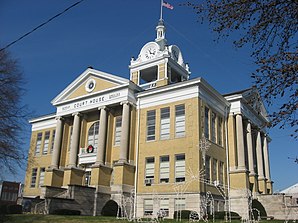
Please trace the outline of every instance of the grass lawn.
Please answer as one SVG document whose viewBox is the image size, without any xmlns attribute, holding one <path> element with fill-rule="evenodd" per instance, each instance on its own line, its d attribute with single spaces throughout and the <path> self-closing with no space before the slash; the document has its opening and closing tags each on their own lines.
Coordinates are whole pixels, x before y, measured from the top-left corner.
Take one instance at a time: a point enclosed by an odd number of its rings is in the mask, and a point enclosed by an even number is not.
<svg viewBox="0 0 298 223">
<path fill-rule="evenodd" d="M 128 223 L 128 221 L 122 220 L 117 220 L 116 218 L 112 217 L 107 217 L 95 216 L 97 217 L 89 216 L 74 216 L 52 215 L 38 215 L 28 214 L 24 214 L 22 215 L 8 215 L 4 217 L 0 215 L 0 222 L 3 223 L 86 223 L 92 222 L 101 223 Z M 285 221 L 272 220 L 270 221 L 261 221 L 261 223 L 282 223 Z M 164 220 L 163 223 L 174 223 L 178 221 L 172 220 Z M 239 223 L 240 221 L 233 220 L 232 223 Z M 181 222 L 187 223 L 190 221 L 184 220 Z M 223 221 L 218 221 L 220 220 L 216 221 L 218 223 L 225 222 Z M 205 223 L 202 220 L 201 223 Z M 210 223 L 213 221 L 209 221 Z"/>
</svg>

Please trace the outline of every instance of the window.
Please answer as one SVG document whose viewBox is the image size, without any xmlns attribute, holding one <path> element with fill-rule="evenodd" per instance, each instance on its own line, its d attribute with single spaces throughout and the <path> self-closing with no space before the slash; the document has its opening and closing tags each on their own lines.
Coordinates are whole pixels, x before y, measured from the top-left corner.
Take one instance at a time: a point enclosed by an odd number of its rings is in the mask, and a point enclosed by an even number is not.
<svg viewBox="0 0 298 223">
<path fill-rule="evenodd" d="M 150 110 L 152 111 L 147 111 L 147 141 L 155 140 L 155 129 L 156 115 L 156 111 L 154 110 Z"/>
<path fill-rule="evenodd" d="M 214 142 L 216 142 L 216 113 L 212 112 L 211 119 L 211 140 Z"/>
<path fill-rule="evenodd" d="M 175 106 L 175 136 L 177 137 L 181 137 L 185 136 L 185 105 L 183 104 L 184 105 L 179 105 Z"/>
<path fill-rule="evenodd" d="M 33 168 L 32 170 L 31 181 L 30 187 L 32 187 L 32 188 L 36 186 L 37 171 L 37 168 Z"/>
<path fill-rule="evenodd" d="M 39 154 L 40 153 L 42 138 L 42 133 L 38 133 L 37 138 L 35 150 L 35 155 Z"/>
<path fill-rule="evenodd" d="M 54 148 L 55 134 L 55 130 L 53 130 L 52 135 L 51 147 L 50 152 L 52 153 Z"/>
<path fill-rule="evenodd" d="M 160 129 L 160 138 L 161 140 L 165 139 L 169 139 L 170 137 L 170 108 L 168 107 L 164 108 L 161 108 L 161 112 Z"/>
<path fill-rule="evenodd" d="M 85 181 L 84 182 L 85 186 L 89 186 L 91 182 L 91 171 L 86 171 L 84 177 Z"/>
<path fill-rule="evenodd" d="M 50 135 L 50 131 L 46 131 L 48 132 L 45 132 L 45 136 L 43 150 L 42 154 L 45 155 L 48 153 L 49 141 Z"/>
<path fill-rule="evenodd" d="M 145 184 L 149 186 L 150 185 L 153 183 L 154 183 L 154 161 L 155 163 L 154 157 L 149 157 L 151 158 L 146 158 L 145 175 Z"/>
<path fill-rule="evenodd" d="M 118 145 L 116 146 L 120 145 L 121 135 L 121 130 L 122 120 L 122 116 L 118 116 L 116 117 L 115 126 L 115 134 L 114 141 L 114 145 Z"/>
<path fill-rule="evenodd" d="M 209 181 L 210 179 L 210 157 L 208 156 L 206 156 L 205 161 L 206 162 L 205 165 L 205 172 L 206 180 Z"/>
<path fill-rule="evenodd" d="M 163 156 L 161 157 L 160 158 L 160 183 L 168 183 L 169 181 L 169 166 L 170 168 L 169 160 L 169 156 Z"/>
<path fill-rule="evenodd" d="M 161 212 L 163 215 L 163 217 L 168 217 L 169 215 L 169 199 L 161 199 L 160 202 L 160 207 L 159 207 Z"/>
<path fill-rule="evenodd" d="M 209 139 L 209 110 L 206 106 L 205 108 L 205 112 L 204 125 L 204 134 L 207 139 Z"/>
<path fill-rule="evenodd" d="M 217 159 L 213 159 L 213 163 L 212 174 L 212 179 L 213 181 L 217 181 Z"/>
<path fill-rule="evenodd" d="M 96 151 L 98 146 L 98 142 L 99 126 L 99 121 L 95 121 L 97 122 L 93 123 L 91 127 L 89 128 L 88 133 L 88 145 L 92 145 Z"/>
<path fill-rule="evenodd" d="M 185 198 L 175 198 L 175 211 L 178 211 L 185 210 Z"/>
<path fill-rule="evenodd" d="M 222 130 L 222 125 L 223 119 L 220 117 L 218 117 L 218 144 L 222 146 L 223 144 L 222 137 L 223 139 L 222 135 L 223 131 Z"/>
<path fill-rule="evenodd" d="M 184 182 L 185 180 L 185 155 L 183 154 L 179 154 L 181 155 L 176 155 L 175 164 L 175 182 Z"/>
<path fill-rule="evenodd" d="M 43 186 L 44 184 L 45 170 L 45 168 L 40 168 L 39 183 L 39 187 Z"/>
<path fill-rule="evenodd" d="M 144 215 L 152 215 L 153 213 L 153 199 L 144 199 Z"/>
<path fill-rule="evenodd" d="M 73 130 L 73 126 L 71 126 L 70 129 L 69 142 L 69 144 L 68 151 L 72 150 L 71 149 L 72 140 Z"/>
<path fill-rule="evenodd" d="M 224 169 L 224 164 L 221 160 L 219 163 L 219 183 L 222 184 L 223 184 L 223 181 L 224 177 L 223 179 Z"/>
</svg>

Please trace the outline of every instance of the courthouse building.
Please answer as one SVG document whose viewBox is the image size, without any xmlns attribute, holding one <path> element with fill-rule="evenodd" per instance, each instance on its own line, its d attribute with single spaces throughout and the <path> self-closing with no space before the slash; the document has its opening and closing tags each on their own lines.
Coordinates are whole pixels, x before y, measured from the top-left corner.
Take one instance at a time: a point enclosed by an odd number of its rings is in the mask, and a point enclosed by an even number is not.
<svg viewBox="0 0 298 223">
<path fill-rule="evenodd" d="M 154 215 L 162 209 L 165 215 L 172 219 L 175 210 L 194 210 L 200 213 L 205 207 L 209 198 L 215 211 L 223 210 L 227 206 L 247 218 L 249 209 L 247 191 L 251 192 L 253 196 L 272 194 L 272 182 L 270 178 L 270 168 L 268 154 L 268 145 L 271 140 L 266 133 L 266 127 L 268 123 L 267 114 L 257 91 L 253 88 L 225 95 L 221 94 L 202 78 L 190 79 L 190 67 L 184 62 L 182 53 L 178 46 L 166 43 L 164 22 L 160 20 L 156 28 L 156 40 L 144 44 L 137 58 L 132 58 L 129 66 L 130 78 L 127 79 L 91 68 L 86 70 L 51 101 L 56 108 L 56 113 L 31 119 L 32 132 L 24 192 L 25 197 L 38 197 L 46 199 L 38 205 L 47 208 L 47 214 L 57 209 L 75 209 L 86 215 L 100 215 L 102 207 L 111 199 L 121 205 L 123 197 L 132 198 L 134 202 L 130 209 L 135 210 L 136 216 Z M 202 146 L 205 138 L 208 145 Z"/>
</svg>

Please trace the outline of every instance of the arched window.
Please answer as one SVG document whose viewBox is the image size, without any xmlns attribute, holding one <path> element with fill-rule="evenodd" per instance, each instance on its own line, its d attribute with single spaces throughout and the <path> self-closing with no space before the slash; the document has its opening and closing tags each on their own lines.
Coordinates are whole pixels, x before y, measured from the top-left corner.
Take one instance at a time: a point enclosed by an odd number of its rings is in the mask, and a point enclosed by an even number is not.
<svg viewBox="0 0 298 223">
<path fill-rule="evenodd" d="M 98 146 L 98 142 L 99 126 L 99 121 L 98 121 L 94 123 L 93 123 L 91 127 L 89 128 L 88 133 L 88 145 L 92 145 L 96 150 Z"/>
</svg>

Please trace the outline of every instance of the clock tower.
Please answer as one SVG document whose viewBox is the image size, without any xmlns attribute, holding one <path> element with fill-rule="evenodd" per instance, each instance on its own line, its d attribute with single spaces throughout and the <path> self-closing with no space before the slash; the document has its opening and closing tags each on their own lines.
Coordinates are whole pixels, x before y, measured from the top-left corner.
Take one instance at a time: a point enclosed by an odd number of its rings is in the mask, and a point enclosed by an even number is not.
<svg viewBox="0 0 298 223">
<path fill-rule="evenodd" d="M 167 41 L 165 37 L 165 33 L 166 29 L 164 25 L 164 21 L 160 19 L 156 27 L 156 37 L 155 41 L 147 42 L 142 48 L 137 59 L 132 58 L 129 65 L 130 71 L 130 80 L 145 90 L 167 85 L 188 80 L 190 73 L 188 65 L 184 63 L 181 51 L 176 45 L 167 45 Z"/>
</svg>

